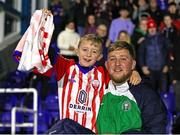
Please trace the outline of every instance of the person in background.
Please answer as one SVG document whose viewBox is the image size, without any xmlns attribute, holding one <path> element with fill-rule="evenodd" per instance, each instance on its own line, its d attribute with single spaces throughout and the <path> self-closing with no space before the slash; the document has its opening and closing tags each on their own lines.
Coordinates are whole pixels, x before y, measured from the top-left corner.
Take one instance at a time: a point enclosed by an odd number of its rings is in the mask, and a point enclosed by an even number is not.
<svg viewBox="0 0 180 135">
<path fill-rule="evenodd" d="M 108 49 L 108 58 L 106 63 L 106 67 L 110 76 L 110 81 L 108 85 L 108 89 L 106 89 L 106 93 L 103 98 L 98 115 L 97 122 L 96 121 L 97 126 L 97 130 L 99 134 L 119 134 L 123 133 L 128 134 L 166 134 L 167 115 L 167 111 L 159 95 L 153 90 L 151 88 L 147 82 L 143 81 L 139 84 L 135 86 L 129 84 L 129 79 L 134 69 L 136 64 L 135 57 L 135 53 L 132 46 L 126 42 L 121 41 L 117 41 L 111 45 Z"/>
<path fill-rule="evenodd" d="M 77 49 L 79 41 L 80 41 L 80 35 L 76 32 L 75 31 L 75 25 L 74 21 L 70 21 L 72 20 L 68 21 L 64 31 L 61 32 L 58 36 L 57 41 L 57 45 L 60 50 L 60 54 L 67 58 L 72 58 L 76 60 L 77 60 L 76 54 L 75 54 L 74 50 Z"/>
<path fill-rule="evenodd" d="M 132 20 L 136 23 L 138 23 L 139 16 L 141 16 L 141 14 L 142 14 L 147 10 L 149 5 L 148 6 L 147 0 L 137 0 L 137 6 L 135 3 L 133 7 L 134 11 L 133 13 Z"/>
<path fill-rule="evenodd" d="M 122 7 L 119 11 L 119 15 L 121 16 L 117 18 L 112 20 L 110 27 L 109 33 L 109 37 L 107 38 L 111 41 L 109 42 L 115 42 L 118 36 L 119 32 L 123 30 L 127 31 L 130 36 L 133 34 L 134 28 L 135 26 L 129 17 L 129 12 L 127 8 L 125 7 Z"/>
<path fill-rule="evenodd" d="M 103 57 L 102 58 L 98 63 L 98 65 L 102 66 L 106 66 L 104 65 L 106 60 L 107 60 L 107 48 L 108 44 L 107 37 L 108 29 L 106 25 L 104 24 L 99 24 L 97 27 L 96 31 L 96 35 L 100 37 L 102 40 L 103 53 Z"/>
<path fill-rule="evenodd" d="M 85 26 L 85 30 L 84 34 L 95 34 L 96 32 L 96 28 L 97 28 L 96 24 L 96 20 L 95 15 L 91 14 L 89 16 L 88 14 L 87 21 Z"/>
<path fill-rule="evenodd" d="M 124 41 L 130 44 L 131 43 L 131 39 L 130 35 L 126 32 L 128 31 L 121 30 L 123 31 L 120 31 L 118 35 L 117 40 L 122 41 Z"/>
<path fill-rule="evenodd" d="M 136 63 L 137 61 L 136 67 L 137 71 L 142 75 L 142 73 L 141 69 L 139 65 L 138 59 L 137 58 L 139 57 L 138 50 L 142 43 L 145 39 L 147 35 L 147 25 L 148 19 L 146 18 L 141 18 L 139 21 L 139 23 L 137 27 L 136 27 L 132 36 L 131 35 L 132 43 L 134 46 L 136 54 Z"/>
<path fill-rule="evenodd" d="M 170 2 L 168 5 L 168 12 L 171 16 L 173 20 L 178 20 L 180 16 L 177 5 L 175 2 Z"/>
<path fill-rule="evenodd" d="M 75 3 L 72 8 L 72 12 L 74 17 L 74 20 L 77 26 L 77 31 L 81 37 L 82 36 L 84 35 L 85 24 L 87 13 L 87 7 L 85 2 L 83 1 L 85 0 L 75 0 Z"/>
<path fill-rule="evenodd" d="M 170 14 L 165 14 L 163 18 L 163 21 L 161 25 L 161 29 L 160 29 L 163 36 L 167 38 L 170 42 L 171 46 L 171 50 L 169 54 L 170 63 L 169 66 L 169 77 L 168 75 L 169 85 L 170 85 L 172 81 L 172 72 L 174 57 L 173 50 L 174 52 L 173 48 L 176 46 L 178 46 L 177 42 L 178 36 L 178 31 L 173 22 L 173 19 L 172 19 Z"/>
<path fill-rule="evenodd" d="M 160 22 L 162 21 L 163 13 L 158 6 L 157 0 L 149 0 L 149 8 L 145 11 L 148 13 L 149 13 L 151 18 L 156 21 L 156 23 L 159 27 Z"/>
<path fill-rule="evenodd" d="M 144 40 L 147 34 L 147 25 L 148 19 L 146 18 L 142 18 L 141 20 L 140 18 L 138 25 L 135 29 L 133 34 L 131 38 L 132 38 L 132 42 L 135 47 L 136 51 L 136 54 L 139 47 Z"/>
<path fill-rule="evenodd" d="M 172 69 L 172 84 L 174 85 L 175 101 L 176 108 L 175 109 L 175 115 L 179 113 L 180 115 L 180 38 L 178 38 L 176 39 L 176 43 L 173 47 L 173 54 Z"/>
<path fill-rule="evenodd" d="M 50 6 L 50 11 L 52 12 L 53 16 L 54 27 L 55 27 L 52 38 L 52 41 L 50 42 L 54 43 L 55 42 L 56 44 L 57 40 L 57 37 L 60 32 L 64 29 L 65 25 L 65 17 L 61 1 L 59 0 L 52 0 Z"/>
<path fill-rule="evenodd" d="M 140 46 L 138 52 L 138 59 L 139 65 L 141 69 L 143 74 L 148 77 L 149 77 L 152 83 L 152 86 L 154 90 L 161 91 L 166 91 L 168 90 L 167 81 L 167 77 L 168 69 L 169 59 L 168 55 L 170 50 L 170 45 L 169 40 L 168 40 L 162 35 L 157 31 L 157 26 L 156 22 L 152 19 L 149 19 L 147 25 L 148 30 L 148 34 L 147 36 Z"/>
</svg>

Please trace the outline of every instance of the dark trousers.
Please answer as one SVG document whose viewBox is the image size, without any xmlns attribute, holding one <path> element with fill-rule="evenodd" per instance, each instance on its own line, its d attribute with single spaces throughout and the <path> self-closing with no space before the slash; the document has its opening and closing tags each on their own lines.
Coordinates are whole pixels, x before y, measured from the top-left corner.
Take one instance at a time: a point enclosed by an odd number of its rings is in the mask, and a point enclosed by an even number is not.
<svg viewBox="0 0 180 135">
<path fill-rule="evenodd" d="M 70 119 L 66 119 L 68 118 L 57 121 L 57 123 L 56 123 L 48 130 L 46 134 L 95 134 L 94 132 L 89 129 L 82 126 L 78 123 Z"/>
<path fill-rule="evenodd" d="M 178 80 L 176 84 L 174 86 L 175 97 L 176 111 L 179 112 L 180 112 L 180 80 Z"/>
<path fill-rule="evenodd" d="M 162 71 L 156 71 L 150 70 L 150 75 L 147 76 L 149 77 L 152 84 L 153 89 L 157 91 L 168 91 L 168 83 L 167 80 L 168 82 L 167 75 L 168 74 L 162 73 Z"/>
</svg>

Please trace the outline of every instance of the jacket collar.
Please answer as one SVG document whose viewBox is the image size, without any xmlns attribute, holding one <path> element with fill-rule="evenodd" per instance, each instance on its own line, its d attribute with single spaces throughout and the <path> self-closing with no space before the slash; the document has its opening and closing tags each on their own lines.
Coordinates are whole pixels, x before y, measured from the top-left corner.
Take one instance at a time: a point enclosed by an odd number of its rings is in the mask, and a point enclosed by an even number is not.
<svg viewBox="0 0 180 135">
<path fill-rule="evenodd" d="M 129 86 L 128 82 L 126 82 L 120 85 L 114 85 L 111 79 L 109 82 L 107 93 L 108 92 L 110 92 L 114 95 L 119 95 L 117 96 L 122 95 L 124 95 L 122 94 L 129 91 Z"/>
</svg>

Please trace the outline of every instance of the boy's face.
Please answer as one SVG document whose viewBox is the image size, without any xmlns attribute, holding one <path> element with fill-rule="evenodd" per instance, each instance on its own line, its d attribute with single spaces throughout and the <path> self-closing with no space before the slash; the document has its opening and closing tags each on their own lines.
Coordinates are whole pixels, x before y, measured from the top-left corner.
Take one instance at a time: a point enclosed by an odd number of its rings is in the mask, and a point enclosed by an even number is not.
<svg viewBox="0 0 180 135">
<path fill-rule="evenodd" d="M 79 59 L 79 63 L 81 66 L 88 67 L 92 66 L 98 61 L 102 58 L 101 50 L 99 46 L 94 46 L 92 42 L 90 41 L 83 41 L 80 45 L 78 49 L 76 51 L 77 55 Z"/>
<path fill-rule="evenodd" d="M 108 57 L 108 59 L 106 63 L 106 67 L 110 76 L 113 81 L 113 82 L 118 83 L 122 83 L 128 80 L 131 74 L 133 69 L 134 69 L 136 64 L 135 60 L 133 60 L 133 59 L 129 53 L 128 50 L 124 49 L 118 49 L 120 50 L 115 50 L 111 52 L 109 52 Z"/>
</svg>

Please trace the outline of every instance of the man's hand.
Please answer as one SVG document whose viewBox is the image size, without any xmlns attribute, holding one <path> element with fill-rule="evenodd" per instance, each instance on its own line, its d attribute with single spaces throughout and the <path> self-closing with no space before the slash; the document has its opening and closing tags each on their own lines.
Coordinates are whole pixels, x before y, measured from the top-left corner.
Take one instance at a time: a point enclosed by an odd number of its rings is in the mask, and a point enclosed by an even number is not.
<svg viewBox="0 0 180 135">
<path fill-rule="evenodd" d="M 142 73 L 143 71 L 144 75 L 149 75 L 150 73 L 150 72 L 147 66 L 143 66 L 142 69 Z"/>
<path fill-rule="evenodd" d="M 164 66 L 162 71 L 163 73 L 167 73 L 168 71 L 168 66 Z"/>
<path fill-rule="evenodd" d="M 138 41 L 137 43 L 140 44 L 146 39 L 143 37 L 141 37 Z"/>
<path fill-rule="evenodd" d="M 136 85 L 140 83 L 142 79 L 138 72 L 135 70 L 134 69 L 130 78 L 130 83 L 134 85 Z"/>
</svg>

